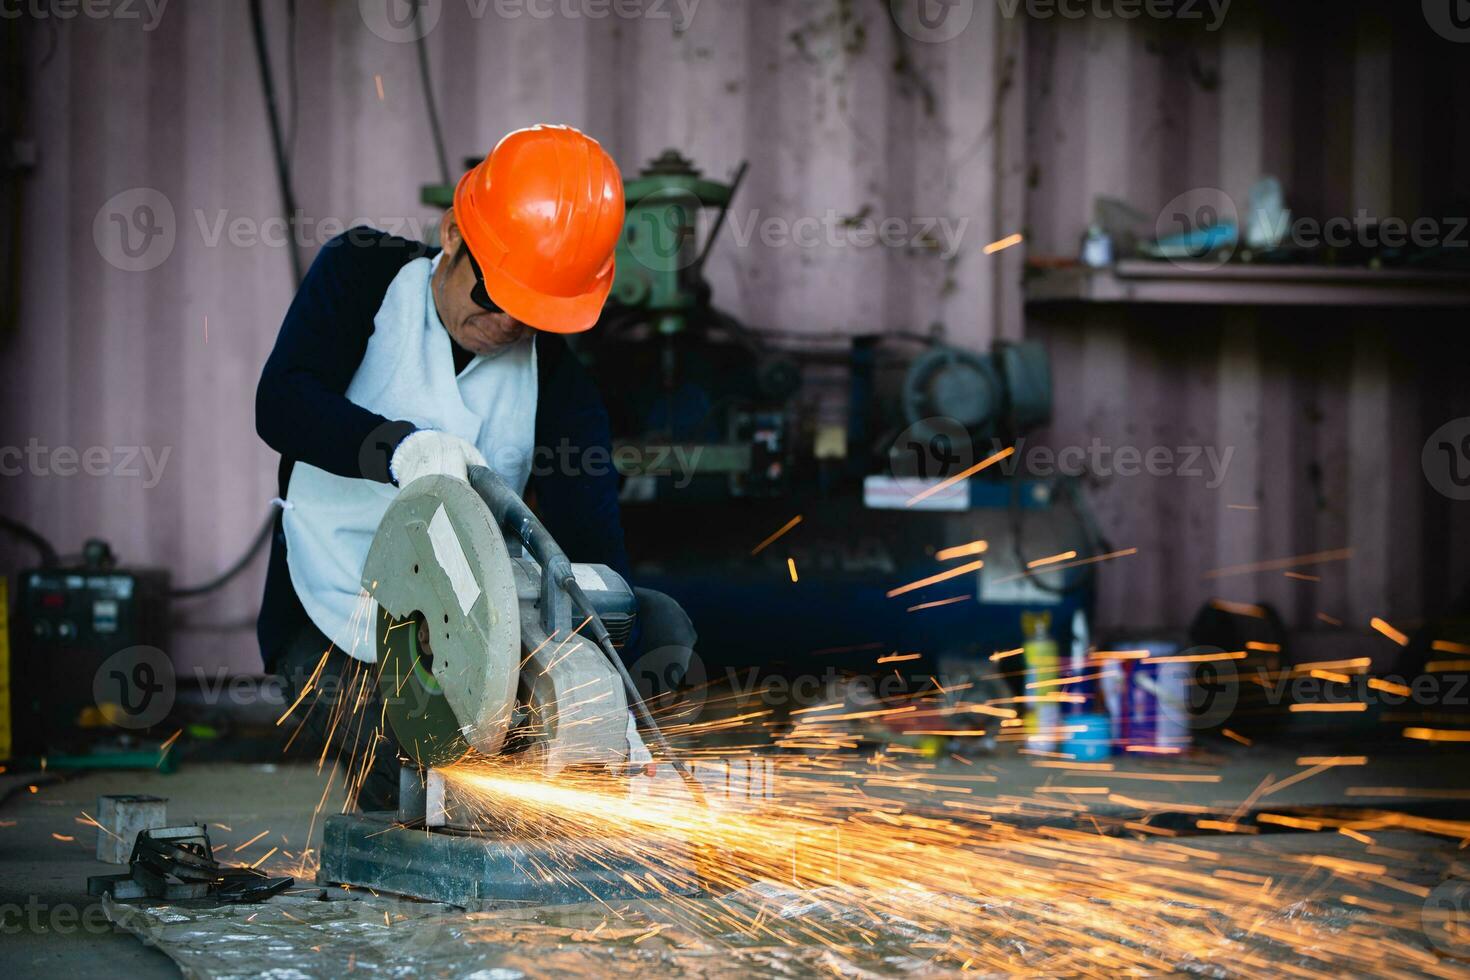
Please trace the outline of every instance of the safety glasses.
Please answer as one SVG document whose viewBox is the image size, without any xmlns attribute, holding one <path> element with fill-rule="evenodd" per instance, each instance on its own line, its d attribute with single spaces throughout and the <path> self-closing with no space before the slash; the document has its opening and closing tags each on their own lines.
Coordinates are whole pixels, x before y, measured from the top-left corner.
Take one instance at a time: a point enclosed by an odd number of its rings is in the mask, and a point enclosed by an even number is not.
<svg viewBox="0 0 1470 980">
<path fill-rule="evenodd" d="M 468 259 L 475 278 L 475 284 L 471 291 L 471 298 L 478 306 L 492 313 L 503 313 L 502 308 L 489 296 L 482 272 L 467 244 L 460 243 Z"/>
</svg>

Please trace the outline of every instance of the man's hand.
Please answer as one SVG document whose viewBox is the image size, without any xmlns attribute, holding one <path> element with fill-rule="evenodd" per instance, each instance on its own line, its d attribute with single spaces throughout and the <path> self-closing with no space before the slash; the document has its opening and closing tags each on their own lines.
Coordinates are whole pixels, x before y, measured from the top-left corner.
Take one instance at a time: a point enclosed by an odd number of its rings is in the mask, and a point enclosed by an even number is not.
<svg viewBox="0 0 1470 980">
<path fill-rule="evenodd" d="M 467 481 L 467 468 L 472 465 L 487 466 L 484 456 L 470 443 L 450 434 L 432 430 L 418 430 L 405 437 L 396 448 L 390 463 L 391 474 L 398 486 L 403 487 L 423 476 L 437 474 L 453 476 Z"/>
</svg>

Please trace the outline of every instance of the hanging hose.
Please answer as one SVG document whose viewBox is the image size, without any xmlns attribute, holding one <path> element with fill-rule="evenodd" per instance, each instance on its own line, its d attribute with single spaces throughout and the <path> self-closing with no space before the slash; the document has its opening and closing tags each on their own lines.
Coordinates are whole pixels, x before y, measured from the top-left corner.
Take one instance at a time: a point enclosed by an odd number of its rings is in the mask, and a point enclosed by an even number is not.
<svg viewBox="0 0 1470 980">
<path fill-rule="evenodd" d="M 249 564 L 269 539 L 275 523 L 275 505 L 273 505 L 266 518 L 245 552 L 234 564 L 214 578 L 204 583 L 194 586 L 171 589 L 168 593 L 169 598 L 190 598 L 216 591 L 241 573 Z"/>
<path fill-rule="evenodd" d="M 0 515 L 0 528 L 8 532 L 36 549 L 40 557 L 42 568 L 54 568 L 59 562 L 58 554 L 50 541 L 29 526 Z"/>
<path fill-rule="evenodd" d="M 446 185 L 452 183 L 441 126 L 432 87 L 425 33 L 416 30 L 417 37 L 416 43 L 422 90 L 434 145 L 442 183 Z M 416 21 L 420 15 L 419 10 L 421 5 L 415 3 L 413 15 Z"/>
<path fill-rule="evenodd" d="M 267 114 L 277 178 L 287 227 L 290 228 L 297 209 L 291 182 L 289 162 L 287 158 L 271 69 L 260 0 L 250 0 L 249 10 L 254 47 Z M 293 231 L 288 246 L 294 282 L 299 285 L 303 278 L 302 263 Z"/>
</svg>

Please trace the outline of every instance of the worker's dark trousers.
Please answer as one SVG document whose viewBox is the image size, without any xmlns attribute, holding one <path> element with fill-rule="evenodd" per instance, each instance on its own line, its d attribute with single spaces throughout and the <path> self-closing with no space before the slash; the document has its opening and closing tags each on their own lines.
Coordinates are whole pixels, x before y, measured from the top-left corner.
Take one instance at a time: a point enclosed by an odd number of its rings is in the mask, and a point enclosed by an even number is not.
<svg viewBox="0 0 1470 980">
<path fill-rule="evenodd" d="M 296 705 L 282 725 L 293 733 L 289 751 L 295 757 L 319 758 L 326 748 L 325 772 L 336 766 L 337 785 L 347 784 L 361 810 L 396 810 L 400 753 L 392 732 L 383 720 L 376 665 L 359 662 L 335 647 L 317 628 L 308 625 L 295 636 L 276 664 L 290 703 Z M 661 592 L 636 587 L 640 636 L 635 650 L 623 651 L 630 664 L 644 657 L 655 664 L 657 677 L 646 696 L 659 693 L 659 679 L 686 669 L 697 638 L 691 622 L 677 601 Z M 320 672 L 304 698 L 300 695 L 320 666 Z M 635 679 L 648 672 L 634 668 Z"/>
</svg>

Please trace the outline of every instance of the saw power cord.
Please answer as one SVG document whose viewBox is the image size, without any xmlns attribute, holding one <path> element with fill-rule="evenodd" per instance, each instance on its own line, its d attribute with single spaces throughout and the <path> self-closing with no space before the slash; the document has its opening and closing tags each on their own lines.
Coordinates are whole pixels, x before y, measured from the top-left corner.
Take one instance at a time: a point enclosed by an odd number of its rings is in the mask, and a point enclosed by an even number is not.
<svg viewBox="0 0 1470 980">
<path fill-rule="evenodd" d="M 171 598 L 190 598 L 206 594 L 218 590 L 245 570 L 269 539 L 276 519 L 275 510 L 277 505 L 273 503 L 264 521 L 244 553 L 231 566 L 211 580 L 197 585 L 170 589 L 167 595 Z"/>
</svg>

